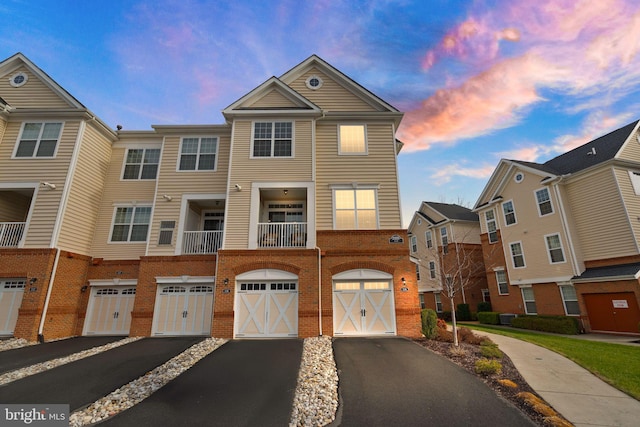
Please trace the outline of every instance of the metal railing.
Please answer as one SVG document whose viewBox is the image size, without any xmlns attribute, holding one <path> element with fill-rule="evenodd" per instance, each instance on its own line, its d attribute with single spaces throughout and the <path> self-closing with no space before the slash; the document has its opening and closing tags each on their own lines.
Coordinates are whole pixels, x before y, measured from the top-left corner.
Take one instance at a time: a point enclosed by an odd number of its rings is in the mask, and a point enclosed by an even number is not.
<svg viewBox="0 0 640 427">
<path fill-rule="evenodd" d="M 217 253 L 218 249 L 222 246 L 223 236 L 223 231 L 185 231 L 183 235 L 182 250 L 182 254 L 212 254 Z"/>
<path fill-rule="evenodd" d="M 25 226 L 26 228 L 26 222 L 0 222 L 0 247 L 18 247 L 19 244 L 23 237 Z"/>
<path fill-rule="evenodd" d="M 301 248 L 306 247 L 307 231 L 307 223 L 296 223 L 258 223 L 258 247 L 263 248 Z"/>
</svg>

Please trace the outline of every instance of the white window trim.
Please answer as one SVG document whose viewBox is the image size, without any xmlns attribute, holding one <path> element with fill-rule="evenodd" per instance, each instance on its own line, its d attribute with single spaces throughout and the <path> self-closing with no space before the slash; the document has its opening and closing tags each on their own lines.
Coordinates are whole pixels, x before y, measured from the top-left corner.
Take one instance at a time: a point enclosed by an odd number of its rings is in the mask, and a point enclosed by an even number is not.
<svg viewBox="0 0 640 427">
<path fill-rule="evenodd" d="M 543 187 L 535 190 L 534 191 L 534 199 L 538 213 L 539 218 L 540 217 L 545 217 L 551 215 L 555 213 L 555 209 L 553 203 L 551 195 L 551 192 L 548 187 Z M 549 197 L 549 201 L 551 209 L 551 212 L 550 212 L 546 214 L 542 214 L 540 208 L 540 204 L 537 197 L 537 193 L 542 190 L 546 190 Z"/>
<path fill-rule="evenodd" d="M 374 190 L 375 203 L 376 219 L 376 227 L 371 230 L 380 230 L 379 209 L 379 203 L 378 196 L 379 184 L 358 184 L 354 183 L 349 185 L 331 185 L 332 193 L 332 208 L 333 226 L 333 230 L 339 230 L 336 226 L 336 206 L 335 199 L 336 201 L 335 192 L 337 190 L 355 190 L 353 191 L 362 190 Z M 356 230 L 370 230 L 368 229 L 364 229 L 356 228 Z"/>
<path fill-rule="evenodd" d="M 437 265 L 435 261 L 431 260 L 432 261 L 428 261 L 429 265 L 429 278 L 432 280 L 436 280 L 437 278 Z M 431 268 L 431 264 L 433 264 L 433 269 Z"/>
<path fill-rule="evenodd" d="M 501 203 L 501 208 L 502 216 L 504 220 L 505 226 L 508 227 L 516 225 L 518 223 L 517 219 L 517 215 L 515 209 L 515 205 L 513 201 L 513 199 L 509 200 L 507 200 Z M 508 203 L 511 203 L 511 205 L 513 209 L 514 221 L 512 224 L 508 224 L 507 221 L 507 216 L 505 213 L 504 209 L 504 205 Z"/>
<path fill-rule="evenodd" d="M 176 172 L 185 173 L 205 173 L 216 172 L 219 158 L 220 144 L 220 137 L 217 135 L 191 135 L 187 136 L 181 136 L 179 148 L 177 155 Z M 216 149 L 215 154 L 214 169 L 199 169 L 197 168 L 200 156 L 201 142 L 203 138 L 216 138 Z M 198 138 L 198 151 L 196 154 L 196 169 L 190 170 L 184 169 L 186 170 L 180 169 L 180 166 L 182 154 L 182 148 L 184 139 L 190 139 L 193 138 Z M 160 162 L 162 159 L 162 151 L 161 153 Z M 158 167 L 158 174 L 160 171 L 160 167 Z"/>
<path fill-rule="evenodd" d="M 431 230 L 429 230 L 425 232 L 425 244 L 428 249 L 432 249 L 433 247 L 433 234 Z M 430 238 L 428 237 L 429 235 L 430 237 Z"/>
<path fill-rule="evenodd" d="M 295 124 L 295 120 L 289 119 L 282 119 L 280 120 L 255 120 L 251 122 L 251 130 L 249 158 L 252 159 L 295 159 L 295 131 L 296 133 Z M 272 126 L 271 145 L 271 156 L 254 156 L 255 127 L 255 123 L 270 123 L 273 125 L 276 123 L 291 123 L 291 156 L 274 156 L 273 154 L 275 142 L 274 131 L 275 133 L 275 126 Z"/>
<path fill-rule="evenodd" d="M 57 153 L 61 143 L 65 128 L 66 121 L 49 120 L 41 121 L 34 120 L 32 121 L 23 121 L 20 128 L 17 139 L 14 145 L 14 148 L 12 154 L 12 159 L 23 160 L 46 159 L 53 159 L 57 157 Z M 22 156 L 18 157 L 16 156 L 21 139 L 23 134 L 24 128 L 27 123 L 39 123 L 43 124 L 42 129 L 44 129 L 44 125 L 48 123 L 57 123 L 61 124 L 60 132 L 58 138 L 54 152 L 52 156 L 36 156 L 37 148 L 39 147 L 40 139 L 39 138 L 35 148 L 32 156 Z"/>
<path fill-rule="evenodd" d="M 510 242 L 509 245 L 509 253 L 514 270 L 515 269 L 522 269 L 526 268 L 526 259 L 524 253 L 524 247 L 522 243 L 522 241 L 517 241 L 515 242 Z M 521 250 L 523 262 L 523 266 L 521 267 L 516 267 L 512 247 L 515 244 L 519 244 Z"/>
<path fill-rule="evenodd" d="M 152 181 L 157 180 L 158 175 L 160 171 L 160 166 L 162 153 L 162 149 L 158 146 L 159 147 L 127 147 L 125 150 L 122 166 L 120 174 L 120 181 L 128 182 L 133 181 Z M 156 173 L 156 177 L 152 179 L 150 178 L 145 178 L 125 179 L 124 175 L 127 163 L 127 159 L 129 150 L 143 150 L 143 155 L 139 176 L 143 175 L 142 174 L 142 167 L 144 164 L 144 157 L 147 150 L 155 150 L 159 150 L 158 167 Z"/>
<path fill-rule="evenodd" d="M 578 298 L 577 291 L 575 291 L 575 286 L 570 283 L 558 283 L 558 289 L 560 293 L 563 304 L 564 309 L 565 311 L 565 315 L 570 316 L 580 316 L 580 311 L 579 302 Z M 569 287 L 573 288 L 576 295 L 576 299 L 574 300 L 569 300 L 569 301 L 578 303 L 578 308 L 579 312 L 576 314 L 569 314 L 567 309 L 566 302 L 564 294 L 562 291 L 563 286 L 564 287 Z"/>
<path fill-rule="evenodd" d="M 506 271 L 503 269 L 497 269 L 499 270 L 494 270 L 495 277 L 499 295 L 509 295 L 509 283 L 508 279 L 506 275 Z M 499 273 L 504 271 L 505 275 L 505 282 L 507 286 L 507 292 L 505 293 L 501 292 L 500 287 L 500 283 L 498 279 L 498 273 Z"/>
<path fill-rule="evenodd" d="M 440 241 L 442 249 L 443 247 L 443 252 L 444 254 L 448 253 L 449 237 L 447 226 L 445 225 L 444 227 L 439 228 Z M 446 237 L 447 242 L 445 245 L 443 237 Z M 444 233 L 443 235 L 443 231 L 444 229 Z"/>
<path fill-rule="evenodd" d="M 434 298 L 436 310 L 436 312 L 441 313 L 443 312 L 443 308 L 441 296 L 438 292 L 434 292 Z M 439 310 L 438 308 L 439 305 Z"/>
<path fill-rule="evenodd" d="M 343 156 L 368 156 L 368 146 L 367 129 L 367 125 L 363 123 L 340 123 L 337 125 L 338 155 Z M 364 135 L 364 152 L 342 152 L 341 135 L 341 126 L 362 126 Z"/>
<path fill-rule="evenodd" d="M 128 245 L 135 244 L 148 244 L 151 230 L 151 226 L 153 221 L 153 216 L 154 212 L 152 203 L 139 203 L 136 202 L 128 204 L 113 204 L 113 210 L 111 224 L 109 231 L 107 244 L 124 244 Z M 113 241 L 112 239 L 115 223 L 115 219 L 117 212 L 117 208 L 138 208 L 138 207 L 142 208 L 147 207 L 151 208 L 151 210 L 147 232 L 146 240 L 142 241 Z"/>
<path fill-rule="evenodd" d="M 636 171 L 629 170 L 628 172 L 629 174 L 632 186 L 636 195 L 640 195 L 640 172 Z"/>
<path fill-rule="evenodd" d="M 563 264 L 567 262 L 567 258 L 564 249 L 561 236 L 560 233 L 552 233 L 543 236 L 544 241 L 546 249 L 547 249 L 547 254 L 549 263 L 555 265 L 559 264 Z M 558 239 L 560 243 L 560 249 L 562 253 L 563 259 L 563 261 L 553 262 L 552 260 L 551 253 L 551 249 L 549 246 L 547 238 L 551 236 L 558 236 Z"/>
<path fill-rule="evenodd" d="M 497 234 L 498 228 L 498 222 L 496 216 L 495 210 L 494 209 L 490 209 L 490 210 L 485 211 L 483 216 L 485 220 L 485 225 L 487 232 L 487 236 L 489 244 L 494 244 L 498 242 L 498 238 Z M 489 223 L 492 222 L 495 224 L 496 232 L 495 230 L 496 236 L 496 240 L 492 242 L 490 236 Z M 488 212 L 492 212 L 494 216 L 493 220 L 488 220 L 486 215 Z"/>
<path fill-rule="evenodd" d="M 530 312 L 528 311 L 526 302 L 524 294 L 524 289 L 531 289 L 533 293 L 533 287 L 531 286 L 522 286 L 520 287 L 521 293 L 521 295 L 525 312 L 525 314 L 530 315 L 537 315 L 537 307 L 537 303 L 535 299 L 535 292 L 533 301 L 529 301 L 529 302 L 533 302 L 536 306 L 536 311 L 534 312 Z"/>
<path fill-rule="evenodd" d="M 417 252 L 417 236 L 413 235 L 410 238 L 410 244 L 412 254 Z"/>
</svg>

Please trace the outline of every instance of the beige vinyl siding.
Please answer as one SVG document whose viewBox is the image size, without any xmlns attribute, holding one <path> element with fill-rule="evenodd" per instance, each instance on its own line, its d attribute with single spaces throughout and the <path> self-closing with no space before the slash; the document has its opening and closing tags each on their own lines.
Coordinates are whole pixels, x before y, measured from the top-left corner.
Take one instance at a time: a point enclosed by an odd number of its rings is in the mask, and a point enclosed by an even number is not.
<svg viewBox="0 0 640 427">
<path fill-rule="evenodd" d="M 152 205 L 155 192 L 156 181 L 147 181 L 121 180 L 122 170 L 126 148 L 122 147 L 113 147 L 111 160 L 107 170 L 106 181 L 100 206 L 92 247 L 91 255 L 96 258 L 113 259 L 136 259 L 145 255 L 147 242 L 128 243 L 124 242 L 110 243 L 112 223 L 116 205 L 126 205 L 134 202 L 139 206 Z"/>
<path fill-rule="evenodd" d="M 31 198 L 10 190 L 0 189 L 0 222 L 25 222 L 31 201 Z"/>
<path fill-rule="evenodd" d="M 0 119 L 0 141 L 2 141 L 4 137 L 4 133 L 7 126 L 7 122 L 1 118 Z"/>
<path fill-rule="evenodd" d="M 179 160 L 181 138 L 191 136 L 187 134 L 180 136 L 171 135 L 165 138 L 158 178 L 157 192 L 149 242 L 149 255 L 174 255 L 176 250 L 175 244 L 177 240 L 177 234 L 180 228 L 179 224 L 182 195 L 186 193 L 191 194 L 226 194 L 230 146 L 230 137 L 229 133 L 222 134 L 218 132 L 208 135 L 200 134 L 196 136 L 218 136 L 218 148 L 215 171 L 177 171 Z M 161 221 L 175 221 L 175 225 L 172 245 L 158 245 L 160 226 Z M 172 200 L 168 202 L 163 198 L 165 194 L 171 196 Z"/>
<path fill-rule="evenodd" d="M 628 170 L 624 169 L 619 169 L 615 168 L 614 172 L 621 192 L 629 223 L 633 233 L 634 240 L 637 242 L 640 238 L 640 217 L 640 195 L 636 195 L 632 185 Z"/>
<path fill-rule="evenodd" d="M 444 216 L 443 216 L 438 212 L 432 209 L 427 205 L 423 204 L 421 204 L 420 211 L 431 219 L 432 219 L 434 223 L 437 223 L 446 219 Z"/>
<path fill-rule="evenodd" d="M 284 108 L 299 107 L 289 99 L 283 96 L 278 90 L 274 89 L 262 97 L 258 99 L 255 103 L 247 105 L 246 107 L 253 108 L 270 108 L 279 107 Z"/>
<path fill-rule="evenodd" d="M 626 160 L 640 163 L 640 143 L 636 137 L 637 133 L 632 133 L 627 140 L 620 151 L 616 156 L 616 159 Z"/>
<path fill-rule="evenodd" d="M 567 194 L 573 213 L 573 219 L 582 251 L 585 260 L 596 260 L 637 254 L 636 244 L 620 194 L 612 168 L 607 168 L 576 180 L 567 185 Z"/>
<path fill-rule="evenodd" d="M 72 106 L 64 100 L 54 91 L 33 74 L 26 68 L 26 67 L 22 67 L 0 77 L 0 91 L 2 98 L 14 108 L 36 108 L 40 109 L 53 108 L 68 108 Z M 17 88 L 10 85 L 9 78 L 19 72 L 24 72 L 28 77 L 28 81 L 23 85 Z"/>
<path fill-rule="evenodd" d="M 64 186 L 78 132 L 80 121 L 66 121 L 63 125 L 62 133 L 58 144 L 56 156 L 52 158 L 21 158 L 11 159 L 20 131 L 22 122 L 9 122 L 4 137 L 0 146 L 0 182 L 33 183 L 46 181 L 56 185 L 56 189 L 39 188 L 35 196 L 36 200 L 33 212 L 29 223 L 25 241 L 25 248 L 31 248 L 50 247 L 52 234 L 62 195 L 64 191 Z"/>
<path fill-rule="evenodd" d="M 332 185 L 356 183 L 360 185 L 373 184 L 379 185 L 378 194 L 378 213 L 380 229 L 390 229 L 401 228 L 401 222 L 396 172 L 393 127 L 392 123 L 367 123 L 367 132 L 368 154 L 360 156 L 347 155 L 339 156 L 337 144 L 337 122 L 319 122 L 317 128 L 317 156 L 316 217 L 318 230 L 333 230 Z"/>
<path fill-rule="evenodd" d="M 527 171 L 514 169 L 507 178 L 506 185 L 502 193 L 503 199 L 500 203 L 496 204 L 496 215 L 504 247 L 509 276 L 517 280 L 526 280 L 537 279 L 541 277 L 564 277 L 573 275 L 573 270 L 569 255 L 569 247 L 562 223 L 555 194 L 551 187 L 547 187 L 553 207 L 553 213 L 540 217 L 535 191 L 545 187 L 540 184 L 542 176 Z M 545 235 L 559 234 L 562 245 L 565 262 L 552 264 L 549 259 Z M 509 244 L 521 241 L 525 259 L 526 269 L 514 269 Z M 517 223 L 506 227 L 502 202 L 513 201 Z M 521 183 L 516 183 L 513 178 L 518 171 L 524 174 L 524 178 Z"/>
<path fill-rule="evenodd" d="M 425 235 L 427 230 L 429 230 L 427 223 L 423 218 L 421 226 L 416 224 L 414 228 L 409 230 L 417 239 L 417 252 L 410 254 L 417 259 L 420 266 L 420 279 L 418 283 L 418 288 L 419 292 L 424 292 L 436 289 L 440 289 L 440 284 L 437 273 L 438 273 L 437 247 L 427 248 Z M 430 275 L 429 265 L 429 261 L 434 261 L 436 264 L 436 278 L 432 279 Z M 432 234 L 435 234 L 435 230 L 432 230 Z"/>
<path fill-rule="evenodd" d="M 449 236 L 450 242 L 464 243 L 467 244 L 481 244 L 480 235 L 480 229 L 479 224 L 475 223 L 457 222 L 452 223 L 453 233 Z"/>
<path fill-rule="evenodd" d="M 62 249 L 88 255 L 91 251 L 92 242 L 111 154 L 111 143 L 90 124 L 88 124 L 83 135 L 78 158 L 71 182 L 71 187 L 65 210 L 58 242 L 58 246 Z"/>
<path fill-rule="evenodd" d="M 251 158 L 251 141 L 253 121 L 247 120 L 235 120 L 234 125 L 234 136 L 232 162 L 229 185 L 232 189 L 229 195 L 225 225 L 226 229 L 225 244 L 225 249 L 238 249 L 247 248 L 250 212 L 251 182 L 310 182 L 313 178 L 313 169 L 312 120 L 300 120 L 294 121 L 294 158 Z M 237 184 L 242 187 L 242 191 L 236 191 L 232 188 Z M 279 121 L 287 120 L 282 117 Z"/>
<path fill-rule="evenodd" d="M 356 111 L 360 112 L 367 111 L 376 111 L 376 109 L 358 97 L 352 92 L 339 84 L 334 80 L 314 67 L 298 78 L 293 82 L 289 86 L 316 105 L 323 109 L 333 111 Z M 313 75 L 320 77 L 323 82 L 322 86 L 316 90 L 309 89 L 306 85 L 306 80 Z"/>
</svg>

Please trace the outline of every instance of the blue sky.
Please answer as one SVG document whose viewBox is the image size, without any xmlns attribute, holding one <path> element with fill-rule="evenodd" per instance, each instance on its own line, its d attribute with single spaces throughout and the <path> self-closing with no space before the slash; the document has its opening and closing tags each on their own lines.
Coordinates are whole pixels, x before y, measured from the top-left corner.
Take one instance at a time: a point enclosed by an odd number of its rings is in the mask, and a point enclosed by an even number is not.
<svg viewBox="0 0 640 427">
<path fill-rule="evenodd" d="M 221 110 L 272 76 L 279 76 L 314 53 L 405 113 L 398 135 L 406 144 L 399 158 L 401 194 L 405 227 L 422 200 L 473 205 L 501 157 L 541 162 L 640 118 L 640 3 L 635 0 L 387 0 L 365 1 L 246 0 L 218 1 L 167 0 L 54 1 L 4 0 L 0 4 L 0 59 L 21 51 L 109 125 L 144 131 L 154 124 L 223 123 Z"/>
</svg>

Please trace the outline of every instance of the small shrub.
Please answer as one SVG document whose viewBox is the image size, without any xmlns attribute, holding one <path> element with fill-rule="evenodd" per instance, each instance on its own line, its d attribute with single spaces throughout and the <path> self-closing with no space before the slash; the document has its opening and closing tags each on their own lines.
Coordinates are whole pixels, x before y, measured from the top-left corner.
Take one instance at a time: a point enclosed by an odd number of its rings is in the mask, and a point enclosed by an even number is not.
<svg viewBox="0 0 640 427">
<path fill-rule="evenodd" d="M 443 311 L 438 314 L 438 317 L 446 322 L 448 322 L 452 320 L 451 313 L 450 311 Z"/>
<path fill-rule="evenodd" d="M 460 327 L 456 330 L 458 331 L 458 336 L 460 341 L 475 345 L 479 345 L 486 338 L 475 335 L 471 329 L 464 327 Z"/>
<path fill-rule="evenodd" d="M 431 309 L 425 309 L 421 311 L 422 328 L 422 332 L 424 336 L 428 339 L 434 339 L 437 334 L 437 330 L 438 326 L 437 321 L 438 321 L 436 312 Z"/>
<path fill-rule="evenodd" d="M 438 329 L 442 329 L 447 330 L 448 328 L 446 321 L 442 319 L 437 319 L 437 327 Z"/>
<path fill-rule="evenodd" d="M 477 306 L 477 311 L 478 313 L 483 312 L 491 312 L 492 310 L 491 303 L 489 302 L 479 302 Z"/>
<path fill-rule="evenodd" d="M 494 358 L 499 359 L 503 357 L 503 354 L 496 344 L 487 342 L 488 341 L 483 341 L 480 346 L 482 356 L 486 358 Z"/>
<path fill-rule="evenodd" d="M 576 318 L 567 316 L 542 316 L 527 315 L 523 316 L 519 316 L 511 320 L 511 326 L 518 328 L 570 335 L 575 335 L 579 333 L 580 329 L 578 320 Z"/>
<path fill-rule="evenodd" d="M 475 369 L 476 373 L 485 375 L 500 374 L 502 369 L 502 365 L 498 360 L 492 359 L 481 358 L 476 361 L 475 365 Z"/>
<path fill-rule="evenodd" d="M 500 313 L 498 312 L 479 312 L 478 315 L 478 319 L 481 324 L 489 324 L 496 325 L 500 324 Z"/>
<path fill-rule="evenodd" d="M 514 388 L 518 388 L 518 385 L 514 382 L 508 379 L 501 379 L 497 381 L 499 382 L 498 383 L 505 387 L 516 389 Z"/>
<path fill-rule="evenodd" d="M 452 331 L 449 331 L 446 329 L 437 328 L 437 335 L 435 339 L 439 341 L 453 343 L 453 335 Z"/>
<path fill-rule="evenodd" d="M 470 321 L 471 319 L 471 313 L 469 304 L 459 304 L 457 305 L 456 314 L 457 320 L 462 321 Z"/>
</svg>

